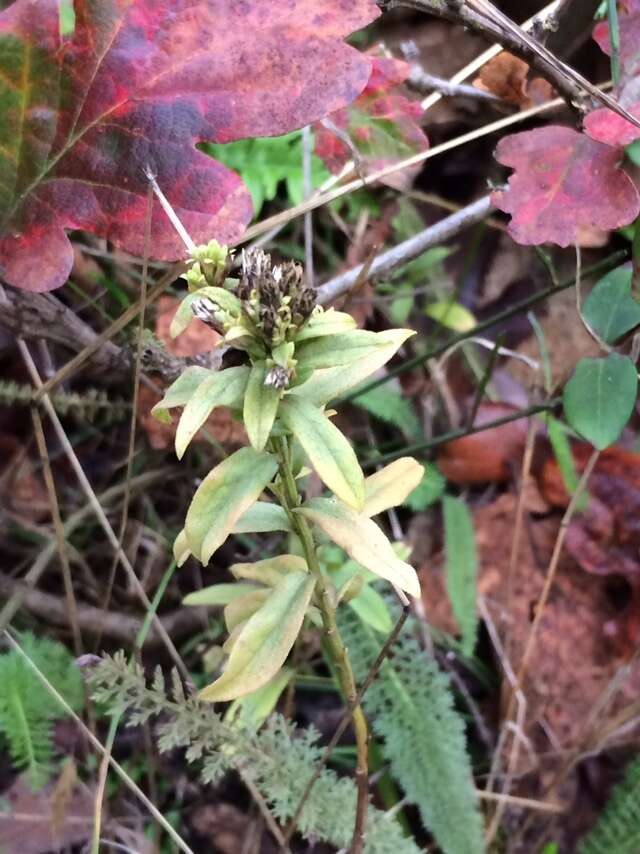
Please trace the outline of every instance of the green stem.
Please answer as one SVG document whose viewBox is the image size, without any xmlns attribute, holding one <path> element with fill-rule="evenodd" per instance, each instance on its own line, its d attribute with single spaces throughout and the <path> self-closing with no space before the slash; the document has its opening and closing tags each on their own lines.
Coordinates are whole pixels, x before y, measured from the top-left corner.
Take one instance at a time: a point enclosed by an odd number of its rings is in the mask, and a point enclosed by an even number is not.
<svg viewBox="0 0 640 854">
<path fill-rule="evenodd" d="M 340 635 L 336 620 L 336 606 L 328 581 L 322 572 L 316 552 L 313 534 L 307 520 L 299 514 L 294 512 L 301 502 L 290 461 L 289 445 L 286 438 L 280 437 L 275 440 L 279 463 L 279 470 L 283 488 L 281 495 L 285 508 L 292 522 L 294 529 L 300 540 L 309 569 L 315 578 L 319 604 L 328 648 L 336 669 L 340 685 L 351 713 L 356 738 L 357 754 L 356 778 L 358 791 L 355 826 L 351 849 L 352 854 L 359 854 L 363 851 L 368 801 L 368 726 L 361 706 L 357 701 L 357 692 L 355 680 L 347 652 Z"/>
</svg>

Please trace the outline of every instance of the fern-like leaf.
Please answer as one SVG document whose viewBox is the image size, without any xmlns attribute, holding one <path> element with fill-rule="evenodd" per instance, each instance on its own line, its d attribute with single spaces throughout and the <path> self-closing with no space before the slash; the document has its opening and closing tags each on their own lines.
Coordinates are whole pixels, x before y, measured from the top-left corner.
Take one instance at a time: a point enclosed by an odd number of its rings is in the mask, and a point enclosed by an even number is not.
<svg viewBox="0 0 640 854">
<path fill-rule="evenodd" d="M 596 825 L 580 844 L 578 850 L 579 854 L 636 854 L 640 849 L 640 755 L 627 766 L 624 780 L 615 787 Z"/>
<path fill-rule="evenodd" d="M 424 437 L 420 421 L 410 401 L 397 389 L 387 385 L 372 389 L 354 398 L 353 402 L 364 409 L 377 419 L 396 427 L 407 439 L 418 440 Z"/>
<path fill-rule="evenodd" d="M 50 776 L 54 756 L 53 727 L 55 719 L 61 717 L 61 711 L 31 667 L 16 651 L 0 655 L 0 731 L 7 739 L 10 755 L 15 766 L 26 770 L 32 787 L 37 788 L 45 784 Z M 24 634 L 20 640 L 22 649 L 44 674 L 75 711 L 81 709 L 85 700 L 81 676 L 71 657 L 63 645 L 53 641 Z"/>
<path fill-rule="evenodd" d="M 445 854 L 481 854 L 484 850 L 483 827 L 466 747 L 463 721 L 453 708 L 451 687 L 448 679 L 414 641 L 409 624 L 392 652 L 392 658 L 386 661 L 364 698 L 364 707 L 375 733 L 384 740 L 383 751 L 391 766 L 392 773 L 404 790 L 408 799 L 418 807 L 424 825 L 433 835 Z M 381 648 L 381 637 L 345 609 L 340 616 L 340 630 L 349 652 L 357 680 L 362 682 Z"/>
</svg>

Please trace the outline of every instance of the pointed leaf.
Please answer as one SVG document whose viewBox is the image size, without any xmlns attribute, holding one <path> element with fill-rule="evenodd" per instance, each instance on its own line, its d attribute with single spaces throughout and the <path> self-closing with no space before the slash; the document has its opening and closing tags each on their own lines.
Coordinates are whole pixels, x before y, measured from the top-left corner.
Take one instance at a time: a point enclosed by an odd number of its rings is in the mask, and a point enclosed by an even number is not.
<svg viewBox="0 0 640 854">
<path fill-rule="evenodd" d="M 250 694 L 235 701 L 230 705 L 224 716 L 225 723 L 236 723 L 256 733 L 276 707 L 281 695 L 295 674 L 295 669 L 283 667 L 268 683 Z"/>
<path fill-rule="evenodd" d="M 301 397 L 318 406 L 324 406 L 330 401 L 340 397 L 359 385 L 368 377 L 388 362 L 408 338 L 415 334 L 414 330 L 400 329 L 392 329 L 377 334 L 386 345 L 378 348 L 365 357 L 351 364 L 333 368 L 316 370 L 308 380 L 300 385 L 292 388 L 288 397 Z"/>
<path fill-rule="evenodd" d="M 316 472 L 329 489 L 350 506 L 360 510 L 364 502 L 364 477 L 353 449 L 345 437 L 320 410 L 299 397 L 289 396 L 281 403 L 280 414 L 281 420 L 301 444 Z"/>
<path fill-rule="evenodd" d="M 251 563 L 235 563 L 228 569 L 235 578 L 258 582 L 274 588 L 283 576 L 293 571 L 301 572 L 307 572 L 308 570 L 305 560 L 300 556 L 288 554 L 278 556 Z"/>
<path fill-rule="evenodd" d="M 303 371 L 329 368 L 345 365 L 350 365 L 359 360 L 366 358 L 387 345 L 384 333 L 378 333 L 357 329 L 335 334 L 328 337 L 321 337 L 306 341 L 296 345 L 295 355 L 298 362 L 298 370 Z"/>
<path fill-rule="evenodd" d="M 205 243 L 213 234 L 222 244 L 237 240 L 252 214 L 251 197 L 238 176 L 196 148 L 201 141 L 222 143 L 245 137 L 281 134 L 306 125 L 353 101 L 363 89 L 369 77 L 370 59 L 341 41 L 342 37 L 379 16 L 374 0 L 324 0 L 321 13 L 313 0 L 268 4 L 254 0 L 236 3 L 225 0 L 75 0 L 75 27 L 62 37 L 59 24 L 59 0 L 18 0 L 0 3 L 0 101 L 3 107 L 0 129 L 0 266 L 4 278 L 15 286 L 31 290 L 50 290 L 65 283 L 74 257 L 65 229 L 80 229 L 97 234 L 133 254 L 143 255 L 149 167 L 195 243 Z M 158 203 L 154 199 L 150 256 L 166 261 L 184 257 L 184 245 Z"/>
<path fill-rule="evenodd" d="M 284 663 L 298 635 L 314 589 L 315 579 L 303 572 L 294 572 L 284 576 L 263 605 L 248 621 L 236 639 L 225 669 L 220 678 L 200 693 L 200 698 L 205 701 L 227 701 L 249 694 L 270 681 Z"/>
<path fill-rule="evenodd" d="M 628 358 L 614 353 L 605 358 L 594 359 L 586 358 L 578 362 L 574 374 L 565 387 L 563 397 L 564 412 L 569 424 L 597 449 L 603 450 L 616 441 L 621 434 L 634 409 L 637 394 L 638 378 L 634 363 Z"/>
<path fill-rule="evenodd" d="M 284 509 L 273 503 L 262 501 L 258 501 L 244 513 L 234 525 L 233 533 L 260 533 L 278 531 L 292 532 L 292 527 Z"/>
<path fill-rule="evenodd" d="M 238 597 L 233 598 L 226 606 L 224 610 L 224 618 L 227 629 L 230 633 L 239 625 L 246 622 L 264 603 L 271 593 L 270 589 L 264 588 L 258 588 L 257 590 L 249 591 Z"/>
<path fill-rule="evenodd" d="M 164 396 L 151 410 L 152 416 L 163 423 L 170 423 L 169 409 L 180 406 L 184 406 L 202 383 L 212 375 L 212 370 L 203 367 L 189 366 L 184 371 L 166 391 Z"/>
<path fill-rule="evenodd" d="M 187 539 L 186 530 L 182 529 L 175 539 L 173 547 L 173 555 L 178 567 L 181 567 L 191 555 L 191 551 Z"/>
<path fill-rule="evenodd" d="M 408 496 L 422 481 L 424 474 L 424 468 L 418 461 L 411 457 L 403 457 L 389 464 L 379 471 L 365 479 L 365 503 L 362 511 L 363 515 L 371 517 L 403 503 Z"/>
<path fill-rule="evenodd" d="M 462 647 L 464 655 L 470 657 L 473 653 L 476 641 L 478 623 L 476 606 L 477 588 L 477 560 L 473 522 L 466 503 L 460 499 L 445 495 L 443 502 L 443 510 L 445 534 L 446 569 L 446 584 L 454 615 L 462 633 Z"/>
<path fill-rule="evenodd" d="M 632 265 L 624 265 L 611 271 L 596 283 L 583 305 L 583 316 L 595 332 L 607 343 L 613 343 L 640 324 L 640 305 L 631 297 Z"/>
<path fill-rule="evenodd" d="M 232 601 L 249 593 L 263 589 L 257 585 L 226 583 L 222 583 L 213 585 L 191 593 L 183 598 L 183 604 L 189 606 L 223 606 L 227 605 Z"/>
<path fill-rule="evenodd" d="M 269 437 L 277 412 L 281 396 L 281 392 L 273 386 L 264 384 L 268 371 L 265 361 L 260 360 L 254 363 L 251 368 L 245 394 L 243 415 L 245 428 L 252 446 L 258 451 L 263 450 Z"/>
<path fill-rule="evenodd" d="M 354 318 L 349 314 L 337 311 L 333 308 L 314 314 L 296 336 L 295 341 L 297 345 L 302 342 L 311 339 L 344 332 L 350 329 L 355 329 L 357 324 Z"/>
<path fill-rule="evenodd" d="M 203 564 L 207 564 L 212 555 L 232 531 L 238 520 L 256 500 L 277 471 L 277 459 L 265 453 L 259 453 L 248 447 L 240 449 L 217 466 L 209 473 L 196 492 L 187 513 L 185 527 L 189 549 Z"/>
<path fill-rule="evenodd" d="M 296 510 L 314 523 L 354 560 L 375 574 L 391 582 L 414 597 L 420 596 L 420 587 L 417 575 L 414 568 L 397 557 L 390 542 L 377 525 L 366 516 L 356 513 L 338 501 L 315 497 Z"/>
<path fill-rule="evenodd" d="M 240 302 L 236 296 L 229 291 L 219 287 L 206 286 L 195 292 L 187 294 L 181 301 L 172 319 L 169 330 L 171 338 L 175 338 L 184 332 L 194 318 L 193 307 L 194 302 L 206 298 L 214 302 L 227 312 L 236 315 L 240 315 Z"/>
<path fill-rule="evenodd" d="M 204 382 L 200 384 L 186 405 L 180 419 L 176 433 L 175 442 L 176 454 L 180 460 L 191 440 L 206 421 L 214 408 L 218 406 L 236 407 L 240 405 L 244 394 L 250 369 L 246 366 L 239 366 L 212 373 Z"/>
</svg>

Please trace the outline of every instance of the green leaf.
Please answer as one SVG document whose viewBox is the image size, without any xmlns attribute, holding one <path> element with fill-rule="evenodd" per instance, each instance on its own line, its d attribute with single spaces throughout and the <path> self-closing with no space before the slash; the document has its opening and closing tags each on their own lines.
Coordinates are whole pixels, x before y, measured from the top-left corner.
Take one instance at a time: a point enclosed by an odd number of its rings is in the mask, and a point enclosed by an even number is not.
<svg viewBox="0 0 640 854">
<path fill-rule="evenodd" d="M 579 478 L 574 461 L 570 443 L 567 437 L 568 428 L 559 421 L 548 414 L 547 421 L 548 433 L 554 455 L 560 471 L 565 488 L 569 495 L 573 495 L 578 485 Z M 578 510 L 585 510 L 588 503 L 588 495 L 584 492 L 579 500 Z"/>
<path fill-rule="evenodd" d="M 362 588 L 356 597 L 348 600 L 348 605 L 364 623 L 379 632 L 388 634 L 393 627 L 393 622 L 384 598 L 378 593 L 376 589 L 369 585 L 369 580 L 376 577 L 371 572 L 352 560 L 348 560 L 336 571 L 330 572 L 330 577 L 336 587 L 342 588 L 352 579 L 359 577 L 363 582 Z"/>
<path fill-rule="evenodd" d="M 375 354 L 379 350 L 388 346 L 384 333 L 377 333 L 358 329 L 354 329 L 349 331 L 306 341 L 296 345 L 295 355 L 298 362 L 298 370 L 303 371 L 332 368 L 338 366 L 351 365 L 355 362 Z"/>
<path fill-rule="evenodd" d="M 638 378 L 634 364 L 629 358 L 616 354 L 611 354 L 605 358 L 583 359 L 578 362 L 574 374 L 565 387 L 563 397 L 564 413 L 569 424 L 596 448 L 602 450 L 612 444 L 618 439 L 630 417 L 636 401 Z"/>
<path fill-rule="evenodd" d="M 304 572 L 295 572 L 285 575 L 262 606 L 248 621 L 236 639 L 224 672 L 214 683 L 200 692 L 200 699 L 207 701 L 223 701 L 232 700 L 252 692 L 269 682 L 284 663 L 298 635 L 314 589 L 315 579 Z"/>
<path fill-rule="evenodd" d="M 415 512 L 421 512 L 439 500 L 442 496 L 446 488 L 446 480 L 434 465 L 423 465 L 424 476 L 421 482 L 406 499 L 404 504 Z"/>
<path fill-rule="evenodd" d="M 225 606 L 235 599 L 251 592 L 257 591 L 261 589 L 258 585 L 227 583 L 215 584 L 189 594 L 183 598 L 183 604 L 189 606 Z"/>
<path fill-rule="evenodd" d="M 372 351 L 368 355 L 351 364 L 338 367 L 316 370 L 308 380 L 300 385 L 292 388 L 288 397 L 299 396 L 318 406 L 323 406 L 333 399 L 339 398 L 358 385 L 388 362 L 407 339 L 416 333 L 412 330 L 402 329 L 396 329 L 378 333 L 382 345 Z"/>
<path fill-rule="evenodd" d="M 275 709 L 281 695 L 295 674 L 294 669 L 283 667 L 272 679 L 263 686 L 250 694 L 236 700 L 230 705 L 224 717 L 225 723 L 235 723 L 254 732 L 258 731 L 269 716 Z"/>
<path fill-rule="evenodd" d="M 271 593 L 269 589 L 263 587 L 243 593 L 243 595 L 232 599 L 224 609 L 224 615 L 225 623 L 229 632 L 233 632 L 235 628 L 241 624 L 246 623 L 251 616 L 262 606 Z"/>
<path fill-rule="evenodd" d="M 267 443 L 277 412 L 280 401 L 281 393 L 275 386 L 265 385 L 268 369 L 265 361 L 261 360 L 254 363 L 251 368 L 244 398 L 244 406 L 243 413 L 244 425 L 251 443 L 255 450 L 262 451 Z"/>
<path fill-rule="evenodd" d="M 425 313 L 445 327 L 458 332 L 465 332 L 475 328 L 477 322 L 473 314 L 466 308 L 457 302 L 451 301 L 440 301 L 428 305 L 425 309 Z"/>
<path fill-rule="evenodd" d="M 183 528 L 176 537 L 173 547 L 173 556 L 178 567 L 181 567 L 191 555 L 191 550 L 190 550 L 185 529 Z"/>
<path fill-rule="evenodd" d="M 194 318 L 192 306 L 195 301 L 205 298 L 210 299 L 225 311 L 239 316 L 241 306 L 237 297 L 229 291 L 218 287 L 206 286 L 188 294 L 182 300 L 172 320 L 170 327 L 170 335 L 173 339 L 183 332 Z"/>
<path fill-rule="evenodd" d="M 292 526 L 284 509 L 274 503 L 263 501 L 258 501 L 244 513 L 234 525 L 233 533 L 259 533 L 279 531 L 292 532 Z"/>
<path fill-rule="evenodd" d="M 409 494 L 418 487 L 424 475 L 424 468 L 418 461 L 411 457 L 403 457 L 389 464 L 365 480 L 365 502 L 362 512 L 364 516 L 374 516 L 403 503 Z"/>
<path fill-rule="evenodd" d="M 281 403 L 280 416 L 284 424 L 298 440 L 320 478 L 330 490 L 350 506 L 356 509 L 362 508 L 364 501 L 364 477 L 353 449 L 343 434 L 321 411 L 305 400 L 296 396 L 290 395 Z"/>
<path fill-rule="evenodd" d="M 307 572 L 308 570 L 305 560 L 300 556 L 289 554 L 285 554 L 251 563 L 235 563 L 228 569 L 235 578 L 258 582 L 267 586 L 274 587 L 287 574 L 293 571 L 301 572 Z"/>
<path fill-rule="evenodd" d="M 395 388 L 391 382 L 384 385 L 373 388 L 359 395 L 354 399 L 353 403 L 364 409 L 376 418 L 395 427 L 408 437 L 416 441 L 421 441 L 424 437 L 423 429 L 412 402 L 402 395 L 399 385 Z"/>
<path fill-rule="evenodd" d="M 355 512 L 338 501 L 321 498 L 313 498 L 295 511 L 302 514 L 313 522 L 354 560 L 376 575 L 389 581 L 413 596 L 420 596 L 420 585 L 414 568 L 397 557 L 390 542 L 379 527 L 369 518 Z"/>
<path fill-rule="evenodd" d="M 632 329 L 640 324 L 640 305 L 631 297 L 632 270 L 630 265 L 624 265 L 613 270 L 598 281 L 586 299 L 583 306 L 583 316 L 591 328 L 606 342 L 612 344 Z"/>
<path fill-rule="evenodd" d="M 151 410 L 152 416 L 162 423 L 171 423 L 169 409 L 187 404 L 191 397 L 202 383 L 214 373 L 209 369 L 202 367 L 192 366 L 185 369 L 178 379 L 167 389 L 163 398 Z"/>
<path fill-rule="evenodd" d="M 175 446 L 177 457 L 181 459 L 191 440 L 206 421 L 214 408 L 218 406 L 225 406 L 236 407 L 240 405 L 246 387 L 250 369 L 246 366 L 226 368 L 224 371 L 210 372 L 209 378 L 199 385 L 187 403 L 180 419 L 176 433 Z"/>
<path fill-rule="evenodd" d="M 295 338 L 296 346 L 304 341 L 325 336 L 330 336 L 356 328 L 356 321 L 350 314 L 337 311 L 332 307 L 327 310 L 313 314 L 309 320 L 297 334 Z"/>
<path fill-rule="evenodd" d="M 470 657 L 473 653 L 476 641 L 478 624 L 476 607 L 477 587 L 477 559 L 472 518 L 465 502 L 457 498 L 445 496 L 443 500 L 446 564 L 446 584 L 453 611 L 462 633 L 462 647 L 464 655 Z"/>
<path fill-rule="evenodd" d="M 237 451 L 213 469 L 204 480 L 196 492 L 187 513 L 185 525 L 187 543 L 190 550 L 203 564 L 207 564 L 212 555 L 232 531 L 240 518 L 256 500 L 277 471 L 277 460 L 269 454 L 256 452 L 253 448 L 247 447 Z"/>
</svg>

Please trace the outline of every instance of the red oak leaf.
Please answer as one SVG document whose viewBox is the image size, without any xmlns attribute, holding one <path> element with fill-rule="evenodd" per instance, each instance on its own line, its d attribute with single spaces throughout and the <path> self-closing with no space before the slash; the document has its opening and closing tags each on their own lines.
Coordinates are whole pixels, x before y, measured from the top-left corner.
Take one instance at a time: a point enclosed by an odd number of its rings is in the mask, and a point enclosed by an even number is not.
<svg viewBox="0 0 640 854">
<path fill-rule="evenodd" d="M 318 123 L 315 128 L 315 151 L 332 173 L 337 174 L 349 160 L 355 159 L 359 168 L 365 171 L 374 171 L 429 147 L 428 139 L 419 125 L 422 114 L 421 104 L 391 90 L 407 79 L 410 69 L 408 64 L 399 60 L 373 56 L 369 81 L 359 98 L 347 108 L 332 113 L 326 123 Z M 400 188 L 413 177 L 405 173 L 401 176 L 391 176 L 387 182 Z"/>
<path fill-rule="evenodd" d="M 620 167 L 622 149 L 602 144 L 570 128 L 558 126 L 550 126 L 505 137 L 499 142 L 495 156 L 499 162 L 516 170 L 507 189 L 493 194 L 493 200 L 498 208 L 513 215 L 508 231 L 518 243 L 529 245 L 550 242 L 565 247 L 578 242 L 578 229 L 588 226 L 609 231 L 634 221 L 640 210 L 640 198 L 632 181 Z"/>
<path fill-rule="evenodd" d="M 0 102 L 4 110 L 0 128 L 0 273 L 13 285 L 32 290 L 47 291 L 64 284 L 72 264 L 72 249 L 64 229 L 82 229 L 99 234 L 133 254 L 142 254 L 147 191 L 144 168 L 148 164 L 196 243 L 215 237 L 224 243 L 237 239 L 251 214 L 250 195 L 237 176 L 195 148 L 202 141 L 226 142 L 244 137 L 282 134 L 321 118 L 355 100 L 369 79 L 370 59 L 340 41 L 344 35 L 371 22 L 380 12 L 372 0 L 235 0 L 75 0 L 75 30 L 68 36 L 59 35 L 59 0 L 16 0 L 0 14 Z M 153 258 L 172 261 L 185 253 L 182 245 L 159 207 L 154 203 L 151 248 Z"/>
</svg>

